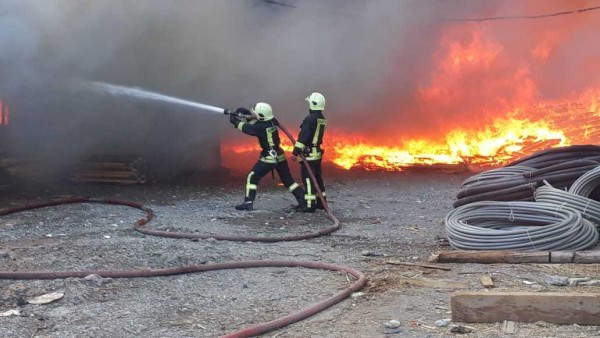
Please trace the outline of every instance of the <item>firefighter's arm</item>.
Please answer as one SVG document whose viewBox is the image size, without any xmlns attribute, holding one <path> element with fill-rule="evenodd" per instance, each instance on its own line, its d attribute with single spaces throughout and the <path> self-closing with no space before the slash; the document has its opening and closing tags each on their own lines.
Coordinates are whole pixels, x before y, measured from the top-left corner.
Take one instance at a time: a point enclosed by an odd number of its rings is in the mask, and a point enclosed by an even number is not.
<svg viewBox="0 0 600 338">
<path fill-rule="evenodd" d="M 253 136 L 257 136 L 258 132 L 257 128 L 253 124 L 254 120 L 251 119 L 252 115 L 247 109 L 243 108 L 238 108 L 236 111 L 237 114 L 230 115 L 230 121 L 234 127 L 244 133 Z M 243 116 L 241 120 L 239 116 Z"/>
<path fill-rule="evenodd" d="M 236 124 L 238 125 L 234 125 L 237 129 L 248 135 L 253 136 L 258 136 L 260 132 L 260 128 L 258 128 L 252 123 L 253 121 L 248 122 L 240 121 Z"/>
<path fill-rule="evenodd" d="M 309 142 L 311 137 L 316 129 L 313 122 L 307 116 L 301 125 L 301 129 L 292 153 L 294 156 L 298 156 L 301 152 L 305 150 Z"/>
</svg>

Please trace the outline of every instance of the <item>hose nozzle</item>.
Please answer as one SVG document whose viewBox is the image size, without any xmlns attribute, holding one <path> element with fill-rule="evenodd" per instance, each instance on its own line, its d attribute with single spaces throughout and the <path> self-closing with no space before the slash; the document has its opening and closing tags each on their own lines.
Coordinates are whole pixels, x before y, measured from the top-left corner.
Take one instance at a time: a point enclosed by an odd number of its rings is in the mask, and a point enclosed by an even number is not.
<svg viewBox="0 0 600 338">
<path fill-rule="evenodd" d="M 234 111 L 227 109 L 223 109 L 223 114 L 228 115 L 234 115 L 236 114 L 235 111 Z"/>
</svg>

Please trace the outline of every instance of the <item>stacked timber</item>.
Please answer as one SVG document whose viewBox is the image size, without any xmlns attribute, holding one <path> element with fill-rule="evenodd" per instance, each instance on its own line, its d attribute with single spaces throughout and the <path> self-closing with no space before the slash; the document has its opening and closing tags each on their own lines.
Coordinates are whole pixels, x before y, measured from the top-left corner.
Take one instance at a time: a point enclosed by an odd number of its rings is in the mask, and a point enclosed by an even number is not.
<svg viewBox="0 0 600 338">
<path fill-rule="evenodd" d="M 148 182 L 150 177 L 149 167 L 144 159 L 138 156 L 91 155 L 81 159 L 74 167 L 69 176 L 69 180 L 76 183 L 110 183 L 130 185 L 133 184 L 144 184 Z"/>
</svg>

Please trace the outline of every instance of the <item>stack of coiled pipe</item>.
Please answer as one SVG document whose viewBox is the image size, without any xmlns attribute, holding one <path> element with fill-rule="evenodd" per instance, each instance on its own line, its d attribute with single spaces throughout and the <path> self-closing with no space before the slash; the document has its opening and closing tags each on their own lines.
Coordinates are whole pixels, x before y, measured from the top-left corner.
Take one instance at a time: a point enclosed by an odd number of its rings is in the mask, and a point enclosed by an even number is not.
<svg viewBox="0 0 600 338">
<path fill-rule="evenodd" d="M 600 183 L 600 166 L 599 166 L 581 176 L 567 191 L 555 188 L 550 185 L 543 186 L 537 189 L 534 196 L 536 201 L 552 204 L 559 208 L 563 208 L 575 210 L 581 213 L 583 217 L 593 222 L 597 228 L 600 228 L 600 202 L 587 197 Z"/>
<path fill-rule="evenodd" d="M 533 251 L 556 250 L 581 250 L 586 249 L 596 244 L 598 240 L 598 232 L 592 223 L 582 217 L 580 213 L 566 208 L 557 208 L 554 204 L 533 202 L 502 202 L 484 201 L 469 204 L 452 210 L 445 218 L 446 228 L 450 243 L 455 249 L 472 250 L 514 250 Z"/>
<path fill-rule="evenodd" d="M 470 177 L 464 181 L 453 205 L 455 209 L 449 212 L 445 219 L 446 231 L 450 245 L 456 249 L 469 250 L 517 250 L 528 251 L 551 250 L 583 250 L 596 245 L 599 239 L 597 228 L 600 228 L 600 202 L 596 201 L 594 196 L 600 183 L 600 147 L 592 145 L 579 145 L 545 150 L 511 163 L 505 167 L 486 171 Z"/>
</svg>

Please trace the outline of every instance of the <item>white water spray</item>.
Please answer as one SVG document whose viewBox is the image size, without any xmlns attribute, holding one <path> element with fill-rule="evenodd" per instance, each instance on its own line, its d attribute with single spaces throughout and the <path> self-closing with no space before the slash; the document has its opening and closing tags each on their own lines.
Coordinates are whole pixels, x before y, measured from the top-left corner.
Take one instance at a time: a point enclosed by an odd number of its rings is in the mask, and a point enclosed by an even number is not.
<svg viewBox="0 0 600 338">
<path fill-rule="evenodd" d="M 140 99 L 144 99 L 172 103 L 200 109 L 222 114 L 224 113 L 224 108 L 221 108 L 196 102 L 182 99 L 153 92 L 134 87 L 128 87 L 100 82 L 94 82 L 87 84 L 93 91 L 107 93 L 111 95 L 134 97 Z"/>
</svg>

